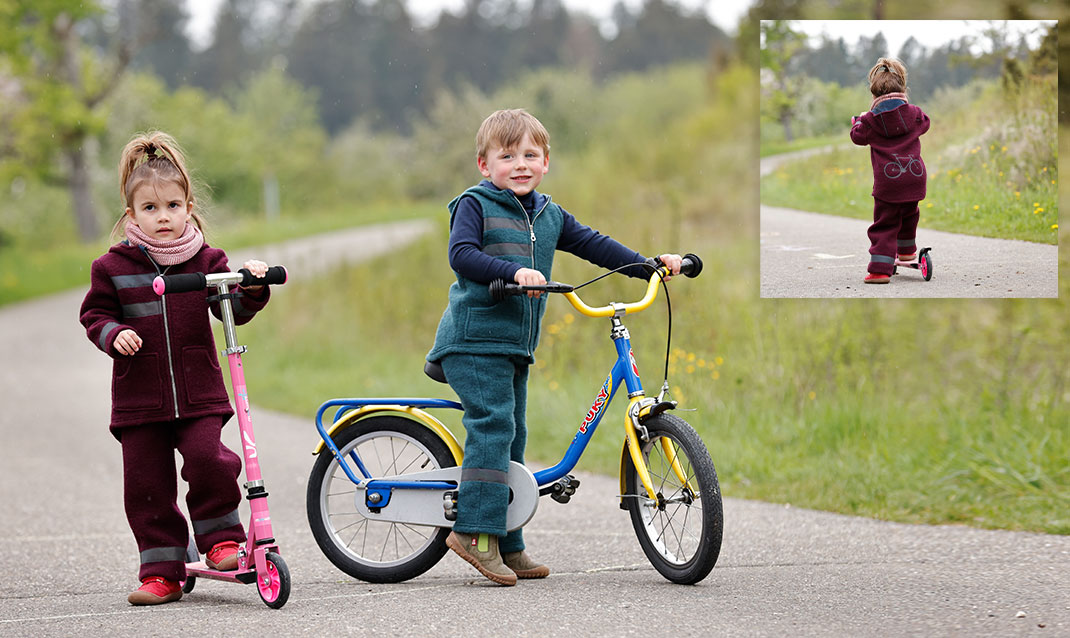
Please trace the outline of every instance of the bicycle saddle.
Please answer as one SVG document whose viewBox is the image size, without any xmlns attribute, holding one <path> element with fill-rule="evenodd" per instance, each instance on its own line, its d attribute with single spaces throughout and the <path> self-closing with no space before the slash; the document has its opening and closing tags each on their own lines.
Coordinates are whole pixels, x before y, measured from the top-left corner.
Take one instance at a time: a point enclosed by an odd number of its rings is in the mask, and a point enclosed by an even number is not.
<svg viewBox="0 0 1070 638">
<path fill-rule="evenodd" d="M 437 362 L 426 361 L 424 367 L 424 371 L 427 376 L 436 381 L 442 383 L 448 383 L 441 365 Z"/>
</svg>

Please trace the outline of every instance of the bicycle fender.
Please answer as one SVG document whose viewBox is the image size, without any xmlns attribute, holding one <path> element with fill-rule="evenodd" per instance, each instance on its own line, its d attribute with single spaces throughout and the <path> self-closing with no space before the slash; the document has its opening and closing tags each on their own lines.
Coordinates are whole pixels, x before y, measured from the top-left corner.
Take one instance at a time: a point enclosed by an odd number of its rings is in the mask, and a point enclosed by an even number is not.
<svg viewBox="0 0 1070 638">
<path fill-rule="evenodd" d="M 340 432 L 359 421 L 373 414 L 382 412 L 402 414 L 424 425 L 438 436 L 448 447 L 457 465 L 461 465 L 463 458 L 463 449 L 459 444 L 456 438 L 448 428 L 432 415 L 421 409 L 409 406 L 399 405 L 378 405 L 367 406 L 350 412 L 333 424 L 328 430 L 328 435 L 332 437 L 336 432 Z M 326 448 L 326 444 L 321 438 L 312 454 L 318 455 Z"/>
</svg>

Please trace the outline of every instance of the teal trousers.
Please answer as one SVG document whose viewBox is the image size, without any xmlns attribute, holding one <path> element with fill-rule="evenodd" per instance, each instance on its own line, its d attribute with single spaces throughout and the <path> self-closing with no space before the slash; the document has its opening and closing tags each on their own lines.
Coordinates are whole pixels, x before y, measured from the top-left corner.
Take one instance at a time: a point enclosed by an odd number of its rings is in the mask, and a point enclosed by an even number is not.
<svg viewBox="0 0 1070 638">
<path fill-rule="evenodd" d="M 464 410 L 462 421 L 467 433 L 458 499 L 458 514 L 453 530 L 469 534 L 486 533 L 500 536 L 499 547 L 502 553 L 521 551 L 525 548 L 521 529 L 506 534 L 506 514 L 509 498 L 507 479 L 509 460 L 523 464 L 527 436 L 526 421 L 526 399 L 529 364 L 524 358 L 509 356 L 450 354 L 440 361 L 448 382 L 459 398 Z"/>
</svg>

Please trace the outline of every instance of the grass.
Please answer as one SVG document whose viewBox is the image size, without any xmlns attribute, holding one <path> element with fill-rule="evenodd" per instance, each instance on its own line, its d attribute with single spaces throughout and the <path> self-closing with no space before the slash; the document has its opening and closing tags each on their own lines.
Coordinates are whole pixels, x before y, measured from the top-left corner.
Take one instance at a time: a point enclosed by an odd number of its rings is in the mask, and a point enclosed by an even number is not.
<svg viewBox="0 0 1070 638">
<path fill-rule="evenodd" d="M 943 523 L 1070 534 L 1070 436 L 1064 424 L 1070 422 L 1065 305 L 1055 300 L 1020 302 L 1012 300 L 949 301 L 881 300 L 858 303 L 816 303 L 804 300 L 759 300 L 753 293 L 757 256 L 752 242 L 706 240 L 694 248 L 707 258 L 704 276 L 670 283 L 674 313 L 671 383 L 683 417 L 696 428 L 709 447 L 727 496 L 757 499 L 906 522 Z M 452 275 L 443 268 L 446 230 L 406 250 L 412 269 L 387 271 L 366 266 L 340 270 L 319 282 L 294 285 L 244 330 L 241 340 L 254 346 L 247 356 L 249 383 L 259 404 L 309 417 L 323 399 L 340 396 L 453 396 L 452 392 L 422 375 L 423 356 L 430 347 Z M 562 299 L 554 299 L 547 313 L 544 335 L 530 381 L 528 459 L 548 464 L 558 461 L 595 396 L 614 356 L 603 321 L 590 321 L 574 313 Z M 665 344 L 664 307 L 660 302 L 649 311 L 627 319 L 635 353 L 649 389 L 660 385 Z M 578 468 L 615 474 L 621 449 L 624 400 L 617 397 Z M 608 280 L 587 288 L 582 296 L 597 304 L 642 294 L 638 282 Z M 593 266 L 562 256 L 554 278 L 575 283 L 596 272 Z M 439 415 L 459 437 L 464 437 L 458 413 L 446 411 Z M 888 317 L 928 317 L 922 320 L 887 321 Z M 337 290 L 360 291 L 359 297 L 338 295 Z"/>
<path fill-rule="evenodd" d="M 994 143 L 984 148 L 975 146 L 965 150 L 968 155 L 961 164 L 945 170 L 940 168 L 946 159 L 939 151 L 928 161 L 929 181 L 926 198 L 920 204 L 921 217 L 919 225 L 924 228 L 975 235 L 1056 244 L 1058 235 L 1058 170 L 1055 164 L 1039 167 L 1027 175 L 1020 172 L 1017 182 L 1006 179 L 1011 171 L 1002 160 L 999 148 Z M 789 164 L 762 179 L 761 199 L 764 204 L 863 219 L 872 219 L 872 172 L 867 149 L 855 148 L 832 151 Z"/>
<path fill-rule="evenodd" d="M 827 136 L 798 138 L 790 142 L 786 142 L 781 139 L 775 140 L 763 140 L 759 149 L 759 155 L 761 157 L 815 148 L 840 144 L 844 143 L 844 135 L 825 135 Z"/>
<path fill-rule="evenodd" d="M 110 244 L 106 239 L 90 244 L 80 244 L 72 240 L 53 243 L 44 251 L 40 242 L 29 238 L 0 245 L 0 306 L 52 293 L 88 285 L 91 262 L 106 251 Z M 259 218 L 241 217 L 229 223 L 213 221 L 208 227 L 207 239 L 210 244 L 230 250 L 280 241 L 359 225 L 431 216 L 442 212 L 446 208 L 438 202 L 403 203 L 366 205 L 356 208 L 319 209 L 311 213 L 290 212 L 271 222 L 266 222 Z"/>
</svg>

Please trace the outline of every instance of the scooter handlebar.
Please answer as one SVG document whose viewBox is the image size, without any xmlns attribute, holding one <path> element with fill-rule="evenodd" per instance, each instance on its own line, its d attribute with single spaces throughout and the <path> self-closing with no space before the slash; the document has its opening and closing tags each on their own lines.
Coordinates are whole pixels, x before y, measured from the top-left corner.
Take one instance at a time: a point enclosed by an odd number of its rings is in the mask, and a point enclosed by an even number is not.
<svg viewBox="0 0 1070 638">
<path fill-rule="evenodd" d="M 187 292 L 201 290 L 208 286 L 225 282 L 237 284 L 244 287 L 262 285 L 275 285 L 284 284 L 288 278 L 287 272 L 283 266 L 273 266 L 268 269 L 264 277 L 260 278 L 255 277 L 248 269 L 243 268 L 235 273 L 191 273 L 157 276 L 153 282 L 153 290 L 159 295 Z"/>
</svg>

